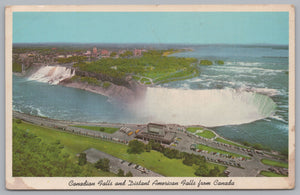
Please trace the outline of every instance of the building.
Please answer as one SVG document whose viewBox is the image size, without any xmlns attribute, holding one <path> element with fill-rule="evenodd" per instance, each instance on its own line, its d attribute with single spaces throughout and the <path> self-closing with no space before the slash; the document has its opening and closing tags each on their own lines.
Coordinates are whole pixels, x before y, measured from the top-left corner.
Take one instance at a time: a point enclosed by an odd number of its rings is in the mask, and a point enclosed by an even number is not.
<svg viewBox="0 0 300 195">
<path fill-rule="evenodd" d="M 169 144 L 173 142 L 176 135 L 176 133 L 174 132 L 169 131 L 167 126 L 165 125 L 153 123 L 149 123 L 148 125 L 147 123 L 147 127 L 146 131 L 141 131 L 136 134 L 136 138 L 146 141 L 154 140 L 156 142 L 160 143 Z"/>
<path fill-rule="evenodd" d="M 107 50 L 103 49 L 101 51 L 101 55 L 103 56 L 107 56 L 111 53 Z"/>
<path fill-rule="evenodd" d="M 98 51 L 96 47 L 94 47 L 92 51 L 92 53 L 93 57 L 97 57 Z"/>
<path fill-rule="evenodd" d="M 142 54 L 142 50 L 140 49 L 135 49 L 133 53 L 134 53 L 134 56 L 141 56 Z"/>
</svg>

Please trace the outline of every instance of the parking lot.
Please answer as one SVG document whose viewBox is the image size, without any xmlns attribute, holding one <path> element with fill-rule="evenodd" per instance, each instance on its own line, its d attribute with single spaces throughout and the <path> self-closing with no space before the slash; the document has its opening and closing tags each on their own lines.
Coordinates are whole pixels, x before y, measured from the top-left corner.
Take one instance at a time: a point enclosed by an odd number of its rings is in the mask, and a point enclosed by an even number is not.
<svg viewBox="0 0 300 195">
<path fill-rule="evenodd" d="M 86 153 L 87 161 L 91 163 L 95 163 L 100 159 L 105 158 L 109 159 L 110 163 L 110 172 L 117 174 L 119 169 L 122 169 L 124 172 L 124 174 L 128 173 L 130 171 L 133 175 L 135 177 L 162 177 L 162 176 L 141 166 L 115 157 L 106 153 L 100 151 L 93 148 L 88 149 L 83 152 Z"/>
</svg>

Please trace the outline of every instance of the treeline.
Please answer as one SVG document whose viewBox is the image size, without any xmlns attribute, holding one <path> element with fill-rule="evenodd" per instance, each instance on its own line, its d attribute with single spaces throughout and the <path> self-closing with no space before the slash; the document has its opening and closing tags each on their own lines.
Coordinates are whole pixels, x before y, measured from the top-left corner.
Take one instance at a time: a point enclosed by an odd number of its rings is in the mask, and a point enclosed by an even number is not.
<svg viewBox="0 0 300 195">
<path fill-rule="evenodd" d="M 245 141 L 243 142 L 242 143 L 242 144 L 248 147 L 251 147 L 258 150 L 262 150 L 269 151 L 270 153 L 271 149 L 271 148 L 267 146 L 261 145 L 263 144 L 255 143 L 253 144 L 246 141 Z"/>
<path fill-rule="evenodd" d="M 63 48 L 61 47 L 53 49 L 52 47 L 14 47 L 13 50 L 13 54 L 17 54 L 33 52 L 37 52 L 42 55 L 46 55 L 53 54 L 61 53 L 66 54 L 71 52 L 74 53 L 84 52 L 86 49 L 71 48 L 69 47 Z"/>
<path fill-rule="evenodd" d="M 76 63 L 81 62 L 88 60 L 87 59 L 87 57 L 85 56 L 71 56 L 73 57 L 64 58 L 60 58 L 56 59 L 57 62 L 61 64 L 71 63 L 73 62 L 78 62 Z"/>
<path fill-rule="evenodd" d="M 108 75 L 114 77 L 121 78 L 128 74 L 132 74 L 154 78 L 159 77 L 157 76 L 174 72 L 174 73 L 179 71 L 186 72 L 192 72 L 197 70 L 195 66 L 190 65 L 194 63 L 197 63 L 197 59 L 193 58 L 187 58 L 165 57 L 161 56 L 156 53 L 158 51 L 152 52 L 155 54 L 148 54 L 143 56 L 139 58 L 119 58 L 115 59 L 111 58 L 103 58 L 97 61 L 87 63 L 83 62 L 78 63 L 73 65 L 81 70 L 94 73 L 100 73 Z"/>
<path fill-rule="evenodd" d="M 196 155 L 191 153 L 181 152 L 175 149 L 165 147 L 158 143 L 153 140 L 150 140 L 147 145 L 137 140 L 133 140 L 129 142 L 129 149 L 126 151 L 129 153 L 139 154 L 145 151 L 149 152 L 152 150 L 158 151 L 168 158 L 173 159 L 182 159 L 182 163 L 188 166 L 192 166 L 195 165 L 199 167 L 195 170 L 195 175 L 199 176 L 210 177 L 225 176 L 223 172 L 222 173 L 218 166 L 214 166 L 212 170 L 208 168 L 206 160 L 204 156 Z"/>
</svg>

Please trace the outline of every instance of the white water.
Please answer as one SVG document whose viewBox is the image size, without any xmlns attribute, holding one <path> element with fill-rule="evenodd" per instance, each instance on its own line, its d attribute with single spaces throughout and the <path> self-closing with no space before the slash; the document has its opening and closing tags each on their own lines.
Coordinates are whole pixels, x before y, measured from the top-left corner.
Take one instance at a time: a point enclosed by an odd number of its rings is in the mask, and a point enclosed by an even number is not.
<svg viewBox="0 0 300 195">
<path fill-rule="evenodd" d="M 174 123 L 178 124 L 191 125 L 201 124 L 208 127 L 228 125 L 233 125 L 247 123 L 271 116 L 275 111 L 276 105 L 271 98 L 267 96 L 255 93 L 256 92 L 238 91 L 232 89 L 210 90 L 188 90 L 178 89 L 156 88 L 148 88 L 145 99 L 137 105 L 133 107 L 137 115 L 153 122 Z"/>
<path fill-rule="evenodd" d="M 72 74 L 72 70 L 70 68 L 59 66 L 42 66 L 39 70 L 32 74 L 28 79 L 31 80 L 35 80 L 41 82 L 43 82 L 56 85 L 57 84 L 61 81 L 65 79 L 70 78 L 75 75 L 75 71 L 74 70 Z"/>
</svg>

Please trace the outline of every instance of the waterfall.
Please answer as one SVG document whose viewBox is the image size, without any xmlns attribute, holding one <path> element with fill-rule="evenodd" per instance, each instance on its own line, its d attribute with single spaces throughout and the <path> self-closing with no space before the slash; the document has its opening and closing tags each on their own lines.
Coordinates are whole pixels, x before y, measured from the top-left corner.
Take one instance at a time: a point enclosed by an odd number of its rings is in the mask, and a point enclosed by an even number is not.
<svg viewBox="0 0 300 195">
<path fill-rule="evenodd" d="M 133 112 L 145 119 L 153 122 L 174 123 L 188 125 L 194 125 L 199 124 L 210 127 L 228 125 L 233 125 L 247 123 L 251 122 L 271 116 L 275 111 L 276 105 L 270 97 L 253 92 L 245 91 L 239 91 L 232 89 L 194 90 L 159 88 L 151 87 L 147 89 L 145 99 L 137 105 L 133 106 Z"/>
<path fill-rule="evenodd" d="M 70 78 L 75 75 L 75 71 L 72 71 L 72 69 L 67 67 L 59 66 L 43 66 L 40 68 L 27 79 L 31 80 L 35 80 L 41 82 L 45 82 L 47 83 L 56 85 L 57 84 L 61 81 L 65 79 Z"/>
</svg>

